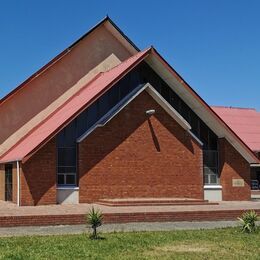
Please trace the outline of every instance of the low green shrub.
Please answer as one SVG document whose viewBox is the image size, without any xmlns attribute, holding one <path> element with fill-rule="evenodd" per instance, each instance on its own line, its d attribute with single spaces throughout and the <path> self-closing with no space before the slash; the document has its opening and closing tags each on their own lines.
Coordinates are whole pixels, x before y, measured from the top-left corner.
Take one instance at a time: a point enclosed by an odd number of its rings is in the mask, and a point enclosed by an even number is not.
<svg viewBox="0 0 260 260">
<path fill-rule="evenodd" d="M 98 237 L 97 232 L 97 228 L 102 225 L 103 221 L 103 215 L 101 211 L 100 210 L 96 210 L 93 206 L 87 214 L 86 219 L 88 224 L 92 226 L 93 232 L 91 238 L 93 239 L 97 239 Z"/>
<path fill-rule="evenodd" d="M 247 233 L 251 233 L 255 231 L 256 231 L 256 221 L 258 220 L 258 216 L 256 212 L 253 210 L 246 212 L 242 214 L 240 218 L 238 218 L 239 220 L 242 224 L 242 231 Z"/>
</svg>

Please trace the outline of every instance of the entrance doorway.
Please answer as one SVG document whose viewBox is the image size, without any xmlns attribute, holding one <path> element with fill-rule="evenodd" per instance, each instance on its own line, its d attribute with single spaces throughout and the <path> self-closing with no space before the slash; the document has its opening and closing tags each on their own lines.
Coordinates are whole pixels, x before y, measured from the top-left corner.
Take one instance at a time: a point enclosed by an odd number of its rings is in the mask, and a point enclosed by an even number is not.
<svg viewBox="0 0 260 260">
<path fill-rule="evenodd" d="M 5 201 L 12 201 L 13 199 L 13 173 L 12 175 L 13 171 L 13 165 L 11 164 L 6 164 L 5 167 Z"/>
</svg>

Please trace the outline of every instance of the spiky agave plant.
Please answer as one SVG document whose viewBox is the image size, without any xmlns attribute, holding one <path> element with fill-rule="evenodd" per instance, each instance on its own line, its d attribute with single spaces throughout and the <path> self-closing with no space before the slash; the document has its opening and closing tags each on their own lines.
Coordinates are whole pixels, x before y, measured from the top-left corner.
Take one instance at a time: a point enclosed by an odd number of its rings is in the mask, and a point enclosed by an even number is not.
<svg viewBox="0 0 260 260">
<path fill-rule="evenodd" d="M 258 220 L 258 216 L 256 212 L 253 210 L 249 211 L 248 211 L 242 214 L 242 216 L 238 218 L 239 220 L 242 224 L 242 231 L 244 232 L 251 233 L 255 231 L 256 231 L 256 221 Z"/>
<path fill-rule="evenodd" d="M 92 207 L 87 214 L 87 216 L 86 216 L 88 224 L 91 225 L 91 226 L 93 230 L 92 237 L 93 239 L 97 239 L 98 238 L 97 233 L 97 228 L 102 225 L 103 219 L 103 215 L 101 211 Z"/>
</svg>

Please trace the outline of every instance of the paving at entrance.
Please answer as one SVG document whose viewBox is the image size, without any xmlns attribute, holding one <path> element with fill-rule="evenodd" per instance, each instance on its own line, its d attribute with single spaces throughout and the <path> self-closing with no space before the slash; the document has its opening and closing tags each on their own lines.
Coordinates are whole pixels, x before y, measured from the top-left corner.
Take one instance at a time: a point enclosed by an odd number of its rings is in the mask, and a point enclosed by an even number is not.
<svg viewBox="0 0 260 260">
<path fill-rule="evenodd" d="M 217 205 L 200 205 L 168 206 L 138 206 L 112 207 L 103 205 L 93 204 L 61 205 L 35 206 L 30 206 L 18 207 L 14 204 L 5 202 L 0 202 L 0 227 L 19 226 L 27 226 L 70 225 L 85 224 L 85 216 L 91 207 L 94 207 L 101 210 L 104 215 L 104 222 L 109 223 L 147 222 L 163 222 L 194 221 L 234 220 L 246 210 L 255 209 L 259 215 L 260 213 L 260 201 L 243 201 L 241 202 L 221 202 Z"/>
</svg>

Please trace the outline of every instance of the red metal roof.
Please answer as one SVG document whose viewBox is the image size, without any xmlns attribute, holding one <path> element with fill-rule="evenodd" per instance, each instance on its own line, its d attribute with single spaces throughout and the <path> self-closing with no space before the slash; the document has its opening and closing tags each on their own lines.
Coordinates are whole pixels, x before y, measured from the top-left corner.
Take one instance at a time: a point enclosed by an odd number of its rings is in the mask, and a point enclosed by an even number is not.
<svg viewBox="0 0 260 260">
<path fill-rule="evenodd" d="M 93 102 L 127 73 L 136 65 L 149 55 L 150 49 L 138 53 L 107 72 L 98 74 L 95 78 L 80 90 L 49 116 L 46 119 L 33 129 L 13 147 L 0 157 L 0 162 L 7 162 L 21 160 L 36 150 L 44 143 L 56 134 L 61 129 Z"/>
<path fill-rule="evenodd" d="M 46 119 L 33 129 L 13 147 L 0 157 L 0 162 L 7 162 L 19 160 L 25 160 L 35 152 L 54 136 L 88 106 L 125 75 L 135 66 L 145 59 L 150 53 L 161 61 L 162 63 L 184 87 L 188 89 L 197 100 L 201 102 L 201 104 L 210 110 L 218 120 L 222 122 L 224 127 L 227 127 L 234 136 L 255 159 L 257 162 L 257 159 L 244 140 L 228 125 L 218 113 L 206 104 L 198 95 L 177 73 L 158 53 L 153 47 L 138 53 L 119 65 L 107 72 L 98 74 L 95 78 L 74 95 L 66 102 Z"/>
<path fill-rule="evenodd" d="M 250 108 L 242 108 L 226 107 L 212 106 L 212 108 L 233 131 L 249 146 L 251 150 L 256 151 L 260 151 L 260 112 L 258 112 L 254 109 Z"/>
</svg>

